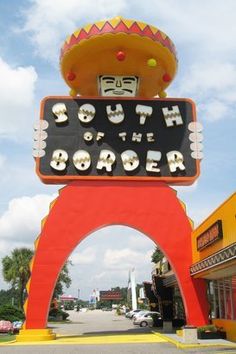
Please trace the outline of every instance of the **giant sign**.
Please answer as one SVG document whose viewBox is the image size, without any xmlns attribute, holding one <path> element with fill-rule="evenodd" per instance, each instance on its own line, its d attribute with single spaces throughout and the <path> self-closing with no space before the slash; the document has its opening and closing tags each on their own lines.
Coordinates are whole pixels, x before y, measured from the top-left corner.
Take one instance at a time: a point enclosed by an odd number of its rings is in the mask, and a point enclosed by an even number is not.
<svg viewBox="0 0 236 354">
<path fill-rule="evenodd" d="M 44 99 L 41 105 L 41 119 L 36 128 L 34 156 L 37 157 L 37 172 L 42 181 L 46 183 L 66 183 L 73 180 L 83 179 L 152 180 L 164 181 L 173 184 L 191 184 L 199 176 L 198 145 L 195 132 L 197 123 L 196 124 L 195 104 L 189 99 L 163 99 L 107 98 L 91 98 L 49 97 Z"/>
</svg>

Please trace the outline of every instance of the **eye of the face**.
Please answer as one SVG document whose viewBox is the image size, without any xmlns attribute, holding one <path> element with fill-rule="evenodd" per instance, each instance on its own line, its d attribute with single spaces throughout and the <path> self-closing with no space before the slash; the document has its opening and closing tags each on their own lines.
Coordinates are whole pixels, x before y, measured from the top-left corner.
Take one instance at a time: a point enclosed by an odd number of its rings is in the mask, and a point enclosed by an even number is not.
<svg viewBox="0 0 236 354">
<path fill-rule="evenodd" d="M 122 79 L 123 83 L 127 84 L 131 84 L 137 81 L 136 78 L 132 77 L 123 77 Z"/>
<path fill-rule="evenodd" d="M 108 77 L 102 77 L 102 81 L 103 81 L 107 84 L 111 83 L 111 84 L 115 82 L 115 78 L 114 77 L 110 77 L 106 76 Z"/>
</svg>

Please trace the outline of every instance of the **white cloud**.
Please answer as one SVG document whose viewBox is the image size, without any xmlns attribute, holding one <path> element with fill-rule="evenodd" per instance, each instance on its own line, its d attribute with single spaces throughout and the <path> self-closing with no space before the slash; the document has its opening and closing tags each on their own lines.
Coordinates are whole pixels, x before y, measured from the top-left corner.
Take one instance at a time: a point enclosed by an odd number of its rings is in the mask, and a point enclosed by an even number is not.
<svg viewBox="0 0 236 354">
<path fill-rule="evenodd" d="M 5 160 L 6 162 L 6 157 L 5 156 L 0 154 L 0 168 L 1 170 L 4 166 Z"/>
<path fill-rule="evenodd" d="M 214 122 L 221 119 L 232 117 L 232 109 L 236 102 L 236 65 L 229 62 L 203 61 L 205 62 L 195 63 L 190 66 L 189 70 L 185 72 L 178 82 L 174 89 L 170 90 L 171 95 L 182 97 L 193 97 L 197 104 L 198 113 L 202 120 L 205 120 L 210 122 Z"/>
<path fill-rule="evenodd" d="M 56 2 L 45 0 L 33 0 L 31 5 L 25 13 L 25 25 L 23 30 L 30 33 L 31 39 L 37 54 L 51 62 L 58 62 L 59 52 L 60 48 L 66 37 L 75 31 L 79 27 L 103 18 L 112 17 L 126 10 L 127 5 L 125 0 L 97 0 L 95 4 L 93 0 L 59 0 Z"/>
<path fill-rule="evenodd" d="M 12 248 L 13 242 L 21 242 L 26 243 L 33 242 L 39 234 L 41 225 L 41 221 L 48 213 L 49 209 L 49 205 L 55 196 L 47 195 L 37 195 L 33 197 L 24 197 L 12 199 L 9 203 L 8 208 L 0 217 L 0 236 L 2 242 L 7 242 L 10 249 Z M 1 252 L 4 250 L 0 250 Z"/>
<path fill-rule="evenodd" d="M 108 268 L 106 269 L 119 270 L 128 270 L 131 268 L 136 267 L 140 267 L 142 263 L 144 263 L 149 260 L 150 262 L 150 252 L 152 251 L 148 251 L 144 253 L 138 251 L 133 248 L 133 249 L 126 248 L 124 249 L 116 250 L 112 249 L 108 249 L 105 251 L 104 258 L 104 266 Z"/>
<path fill-rule="evenodd" d="M 236 48 L 236 42 L 231 39 L 236 37 L 236 25 L 235 21 L 236 3 L 234 0 L 227 0 L 226 2 L 211 0 L 192 1 L 186 0 L 177 1 L 175 0 L 167 0 L 163 1 L 149 0 L 148 5 L 144 2 L 136 2 L 132 0 L 129 2 L 131 10 L 133 4 L 133 11 L 144 17 L 147 21 L 148 18 L 153 24 L 167 32 L 174 41 L 183 44 L 196 55 L 204 56 L 205 50 L 213 56 L 219 55 L 224 56 Z M 155 11 L 150 11 L 150 9 L 155 9 Z"/>
<path fill-rule="evenodd" d="M 59 51 L 60 43 L 64 41 L 66 36 L 70 34 L 82 25 L 106 18 L 110 18 L 118 15 L 122 15 L 128 18 L 137 18 L 138 20 L 145 21 L 162 29 L 175 41 L 186 46 L 190 45 L 195 54 L 201 56 L 207 51 L 212 56 L 224 56 L 236 48 L 236 42 L 231 40 L 236 37 L 236 27 L 235 20 L 236 4 L 234 0 L 227 0 L 227 2 L 222 2 L 211 0 L 205 0 L 203 5 L 196 1 L 183 0 L 176 2 L 176 0 L 167 0 L 163 1 L 149 0 L 148 3 L 132 0 L 96 0 L 96 7 L 93 0 L 67 0 L 69 1 L 58 0 L 56 3 L 48 0 L 32 0 L 31 5 L 25 13 L 25 21 L 24 30 L 30 33 L 35 48 L 40 55 L 48 60 L 58 61 L 57 58 Z"/>
<path fill-rule="evenodd" d="M 25 127 L 29 126 L 32 127 L 32 123 L 34 95 L 35 84 L 37 80 L 37 74 L 35 70 L 32 66 L 26 67 L 20 67 L 13 68 L 0 57 L 0 97 L 1 115 L 0 136 L 14 139 L 18 137 L 22 140 L 24 140 Z"/>
<path fill-rule="evenodd" d="M 96 257 L 96 253 L 95 249 L 91 247 L 88 247 L 86 248 L 80 252 L 76 252 L 72 254 L 70 258 L 74 266 L 75 265 L 86 265 L 95 262 Z"/>
</svg>

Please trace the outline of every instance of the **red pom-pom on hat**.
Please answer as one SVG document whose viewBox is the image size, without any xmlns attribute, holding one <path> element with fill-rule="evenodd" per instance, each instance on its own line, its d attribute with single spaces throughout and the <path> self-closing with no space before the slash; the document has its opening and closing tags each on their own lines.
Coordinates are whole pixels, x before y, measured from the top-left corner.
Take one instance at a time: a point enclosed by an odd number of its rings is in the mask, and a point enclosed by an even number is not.
<svg viewBox="0 0 236 354">
<path fill-rule="evenodd" d="M 76 78 L 76 74 L 72 72 L 69 72 L 67 75 L 67 79 L 68 81 L 72 81 Z"/>
<path fill-rule="evenodd" d="M 120 52 L 117 52 L 116 56 L 117 60 L 122 61 L 124 60 L 126 56 L 124 52 L 122 51 L 118 51 Z"/>
<path fill-rule="evenodd" d="M 170 82 L 171 80 L 171 78 L 169 74 L 165 73 L 162 78 L 164 82 Z"/>
</svg>

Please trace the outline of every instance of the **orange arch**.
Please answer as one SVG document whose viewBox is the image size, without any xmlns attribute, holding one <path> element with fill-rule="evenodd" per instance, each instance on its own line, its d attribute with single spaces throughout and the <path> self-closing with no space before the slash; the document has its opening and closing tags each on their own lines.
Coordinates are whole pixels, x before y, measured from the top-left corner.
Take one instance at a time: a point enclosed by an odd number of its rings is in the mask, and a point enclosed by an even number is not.
<svg viewBox="0 0 236 354">
<path fill-rule="evenodd" d="M 51 298 L 58 275 L 65 262 L 73 250 L 87 235 L 104 226 L 115 224 L 126 225 L 139 230 L 150 237 L 162 250 L 168 258 L 177 278 L 184 302 L 187 321 L 188 324 L 197 325 L 207 324 L 208 306 L 204 282 L 200 279 L 191 279 L 189 269 L 192 262 L 191 239 L 191 226 L 183 208 L 176 196 L 176 192 L 165 184 L 148 182 L 144 184 L 139 182 L 93 182 L 75 182 L 63 188 L 53 206 L 46 220 L 37 243 L 36 253 L 32 265 L 32 271 L 30 281 L 28 285 L 28 297 L 25 309 L 26 313 L 25 329 L 46 329 L 48 312 Z"/>
</svg>

